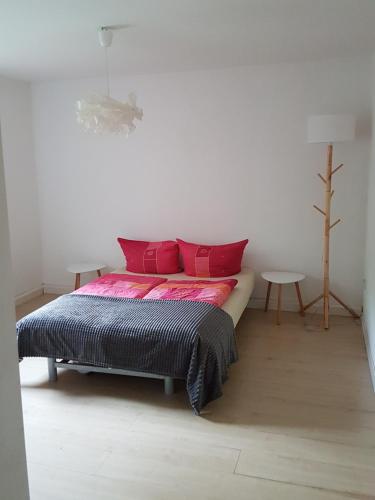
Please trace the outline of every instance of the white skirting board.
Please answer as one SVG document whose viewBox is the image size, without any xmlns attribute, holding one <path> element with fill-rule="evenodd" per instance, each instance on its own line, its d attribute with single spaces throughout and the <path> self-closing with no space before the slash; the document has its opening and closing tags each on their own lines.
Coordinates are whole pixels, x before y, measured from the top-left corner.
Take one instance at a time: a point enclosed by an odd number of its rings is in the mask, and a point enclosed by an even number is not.
<svg viewBox="0 0 375 500">
<path fill-rule="evenodd" d="M 367 355 L 369 366 L 371 377 L 373 388 L 375 393 L 375 361 L 372 355 L 369 338 L 367 324 L 364 316 L 362 316 L 362 328 Z"/>
<path fill-rule="evenodd" d="M 52 284 L 45 283 L 43 287 L 44 290 L 44 294 L 56 294 L 58 295 L 70 293 L 74 290 L 73 286 L 66 285 Z"/>
<path fill-rule="evenodd" d="M 40 296 L 43 295 L 44 291 L 44 287 L 42 285 L 39 287 L 31 290 L 18 295 L 15 298 L 15 305 L 18 306 L 27 302 L 32 299 Z"/>
</svg>

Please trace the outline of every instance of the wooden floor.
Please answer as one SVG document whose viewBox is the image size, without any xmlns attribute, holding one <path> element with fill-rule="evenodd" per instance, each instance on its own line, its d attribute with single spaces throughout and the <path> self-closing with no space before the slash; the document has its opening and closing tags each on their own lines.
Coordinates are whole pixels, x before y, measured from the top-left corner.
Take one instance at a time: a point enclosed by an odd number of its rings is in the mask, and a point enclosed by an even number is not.
<svg viewBox="0 0 375 500">
<path fill-rule="evenodd" d="M 48 384 L 46 360 L 26 359 L 20 364 L 31 496 L 31 500 L 155 500 L 205 499 L 242 500 L 302 500 L 375 499 L 375 396 L 372 389 L 360 326 L 350 318 L 335 317 L 330 332 L 319 330 L 319 316 L 307 315 L 305 319 L 293 313 L 283 313 L 281 327 L 274 326 L 274 312 L 247 310 L 237 329 L 240 360 L 230 369 L 230 378 L 224 387 L 224 396 L 209 405 L 201 417 L 195 417 L 189 407 L 183 383 L 178 384 L 176 395 L 164 396 L 162 381 L 98 374 L 84 375 L 74 372 L 61 372 L 57 383 Z M 19 317 L 53 297 L 46 296 L 17 308 Z"/>
</svg>

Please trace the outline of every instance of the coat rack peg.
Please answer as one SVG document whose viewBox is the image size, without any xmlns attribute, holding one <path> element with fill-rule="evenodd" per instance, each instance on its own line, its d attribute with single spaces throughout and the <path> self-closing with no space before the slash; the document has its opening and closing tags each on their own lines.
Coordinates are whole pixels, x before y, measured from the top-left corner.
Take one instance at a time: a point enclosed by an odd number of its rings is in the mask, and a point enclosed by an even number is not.
<svg viewBox="0 0 375 500">
<path fill-rule="evenodd" d="M 318 173 L 319 178 L 320 178 L 326 185 L 327 181 L 323 176 L 322 174 Z"/>
<path fill-rule="evenodd" d="M 343 167 L 343 164 L 338 165 L 336 168 L 335 167 L 332 171 L 331 176 L 333 176 L 333 174 L 334 174 L 340 169 Z"/>
<path fill-rule="evenodd" d="M 333 189 L 331 192 L 331 199 L 333 196 L 335 191 Z"/>
<path fill-rule="evenodd" d="M 337 219 L 333 224 L 329 226 L 330 231 L 334 226 L 340 222 L 341 222 L 341 219 Z"/>
<path fill-rule="evenodd" d="M 323 215 L 326 216 L 326 213 L 321 209 L 317 206 L 315 205 L 312 206 Z"/>
</svg>

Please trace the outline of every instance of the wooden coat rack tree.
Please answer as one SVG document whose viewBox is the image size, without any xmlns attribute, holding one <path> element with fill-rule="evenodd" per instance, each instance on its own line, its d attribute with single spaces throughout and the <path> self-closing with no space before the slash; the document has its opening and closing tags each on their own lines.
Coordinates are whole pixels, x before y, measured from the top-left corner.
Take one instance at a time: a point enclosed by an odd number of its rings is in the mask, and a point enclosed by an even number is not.
<svg viewBox="0 0 375 500">
<path fill-rule="evenodd" d="M 327 153 L 327 165 L 325 178 L 321 173 L 317 174 L 324 184 L 325 188 L 325 205 L 323 210 L 316 205 L 312 205 L 324 218 L 323 245 L 323 293 L 305 306 L 303 310 L 306 310 L 323 298 L 324 329 L 329 329 L 329 322 L 330 296 L 343 307 L 355 318 L 359 318 L 356 312 L 348 306 L 335 294 L 330 289 L 329 267 L 330 261 L 330 232 L 342 219 L 338 219 L 331 224 L 331 201 L 334 194 L 332 187 L 332 176 L 341 169 L 343 165 L 342 163 L 333 169 L 333 142 L 345 141 L 354 139 L 355 125 L 355 118 L 351 115 L 320 115 L 309 117 L 308 128 L 308 142 L 312 143 L 319 142 L 328 142 Z"/>
</svg>

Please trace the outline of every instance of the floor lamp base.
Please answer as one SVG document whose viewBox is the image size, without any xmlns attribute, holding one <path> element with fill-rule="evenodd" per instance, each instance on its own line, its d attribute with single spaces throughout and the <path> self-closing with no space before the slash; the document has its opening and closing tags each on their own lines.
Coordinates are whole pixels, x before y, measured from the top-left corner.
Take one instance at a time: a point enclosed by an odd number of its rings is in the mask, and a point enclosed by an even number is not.
<svg viewBox="0 0 375 500">
<path fill-rule="evenodd" d="M 338 303 L 349 312 L 354 319 L 359 319 L 360 317 L 355 311 L 348 306 L 336 295 L 330 290 L 329 295 Z M 309 303 L 305 306 L 304 307 L 304 311 L 305 311 L 312 306 L 325 297 L 322 293 L 315 299 Z M 324 317 L 324 324 L 325 329 L 328 329 L 329 327 L 328 317 Z"/>
</svg>

